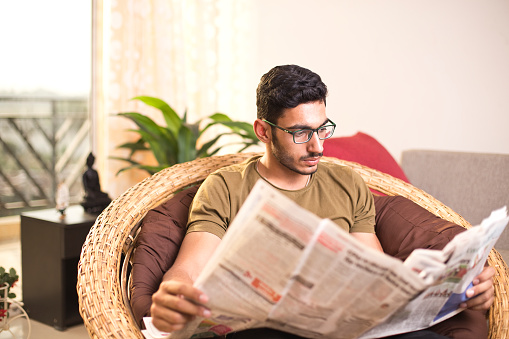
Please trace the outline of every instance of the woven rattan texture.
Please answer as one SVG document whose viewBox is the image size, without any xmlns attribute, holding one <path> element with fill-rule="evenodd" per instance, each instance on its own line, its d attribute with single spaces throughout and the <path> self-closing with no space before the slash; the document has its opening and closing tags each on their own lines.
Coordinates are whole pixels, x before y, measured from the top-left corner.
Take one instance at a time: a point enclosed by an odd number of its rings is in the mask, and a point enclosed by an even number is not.
<svg viewBox="0 0 509 339">
<path fill-rule="evenodd" d="M 77 288 L 81 314 L 91 338 L 144 338 L 132 317 L 121 287 L 121 279 L 128 279 L 120 273 L 122 265 L 122 253 L 126 243 L 132 244 L 131 233 L 149 210 L 159 205 L 171 197 L 177 191 L 185 187 L 202 181 L 212 172 L 222 167 L 244 161 L 256 153 L 242 153 L 205 158 L 173 166 L 159 172 L 127 190 L 123 195 L 116 199 L 102 212 L 91 229 L 83 246 L 78 269 L 78 279 Z M 370 187 L 388 195 L 401 195 L 413 201 L 438 216 L 467 228 L 471 227 L 469 223 L 456 213 L 423 191 L 389 175 L 358 164 L 333 158 L 326 158 L 322 160 L 349 166 L 359 173 Z M 507 290 L 508 268 L 499 253 L 493 250 L 488 258 L 489 264 L 496 268 L 495 287 L 495 301 L 489 313 L 490 339 L 509 338 L 509 310 Z"/>
</svg>

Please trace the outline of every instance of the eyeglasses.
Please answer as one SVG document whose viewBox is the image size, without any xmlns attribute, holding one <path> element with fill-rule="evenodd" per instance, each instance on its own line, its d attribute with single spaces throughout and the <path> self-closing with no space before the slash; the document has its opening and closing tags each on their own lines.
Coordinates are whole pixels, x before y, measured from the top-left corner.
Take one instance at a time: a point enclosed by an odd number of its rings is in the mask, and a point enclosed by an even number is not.
<svg viewBox="0 0 509 339">
<path fill-rule="evenodd" d="M 316 129 L 301 129 L 294 131 L 290 131 L 286 129 L 276 125 L 270 122 L 265 119 L 261 119 L 270 125 L 279 129 L 287 133 L 292 134 L 294 143 L 299 144 L 305 143 L 309 141 L 312 137 L 314 132 L 316 132 L 320 140 L 324 140 L 329 138 L 333 135 L 336 125 L 336 124 L 329 119 L 330 124 L 321 126 Z"/>
</svg>

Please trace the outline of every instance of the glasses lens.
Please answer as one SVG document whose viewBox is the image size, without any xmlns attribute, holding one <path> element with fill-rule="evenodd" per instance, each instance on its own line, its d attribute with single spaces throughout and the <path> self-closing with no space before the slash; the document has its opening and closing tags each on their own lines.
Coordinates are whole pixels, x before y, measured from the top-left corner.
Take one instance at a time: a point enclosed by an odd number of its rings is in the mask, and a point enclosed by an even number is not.
<svg viewBox="0 0 509 339">
<path fill-rule="evenodd" d="M 313 130 L 307 129 L 297 130 L 293 135 L 295 144 L 296 143 L 304 143 L 308 141 L 310 139 L 313 132 Z"/>
<path fill-rule="evenodd" d="M 319 139 L 327 139 L 331 137 L 333 135 L 334 131 L 334 126 L 332 125 L 327 125 L 329 126 L 324 126 L 318 130 L 317 134 L 318 132 Z"/>
<path fill-rule="evenodd" d="M 293 138 L 295 143 L 299 144 L 300 143 L 305 143 L 309 141 L 312 137 L 312 136 L 315 131 L 315 130 L 309 129 L 303 129 L 297 131 L 293 133 Z M 334 133 L 335 127 L 334 125 L 326 125 L 328 126 L 323 126 L 320 128 L 316 130 L 318 136 L 321 140 L 327 139 L 331 137 Z"/>
</svg>

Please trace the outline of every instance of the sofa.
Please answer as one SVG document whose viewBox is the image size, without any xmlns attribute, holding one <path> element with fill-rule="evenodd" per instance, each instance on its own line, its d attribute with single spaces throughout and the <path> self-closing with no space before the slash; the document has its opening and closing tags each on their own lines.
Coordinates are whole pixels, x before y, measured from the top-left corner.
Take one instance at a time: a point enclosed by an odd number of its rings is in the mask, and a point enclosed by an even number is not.
<svg viewBox="0 0 509 339">
<path fill-rule="evenodd" d="M 495 154 L 464 152 L 455 152 L 424 150 L 407 150 L 402 153 L 401 166 L 410 183 L 432 195 L 461 215 L 473 225 L 477 225 L 493 210 L 505 206 L 509 206 L 509 154 Z M 495 247 L 502 255 L 505 261 L 509 262 L 509 230 L 505 229 Z"/>
</svg>

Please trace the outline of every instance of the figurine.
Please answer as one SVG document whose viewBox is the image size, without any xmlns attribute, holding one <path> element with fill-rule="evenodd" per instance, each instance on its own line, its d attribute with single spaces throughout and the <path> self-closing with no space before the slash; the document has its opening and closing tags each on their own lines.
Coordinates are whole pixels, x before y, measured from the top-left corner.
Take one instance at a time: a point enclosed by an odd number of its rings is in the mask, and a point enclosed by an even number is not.
<svg viewBox="0 0 509 339">
<path fill-rule="evenodd" d="M 107 193 L 101 191 L 100 183 L 99 178 L 97 171 L 92 168 L 95 161 L 95 156 L 91 152 L 88 157 L 86 163 L 88 168 L 83 175 L 83 184 L 85 191 L 85 201 L 81 203 L 81 204 L 87 213 L 96 214 L 100 213 L 110 204 L 111 200 Z"/>
<path fill-rule="evenodd" d="M 60 219 L 64 219 L 65 217 L 65 211 L 66 209 L 69 205 L 69 190 L 66 184 L 62 181 L 58 186 L 56 194 L 56 208 L 60 213 Z"/>
</svg>

